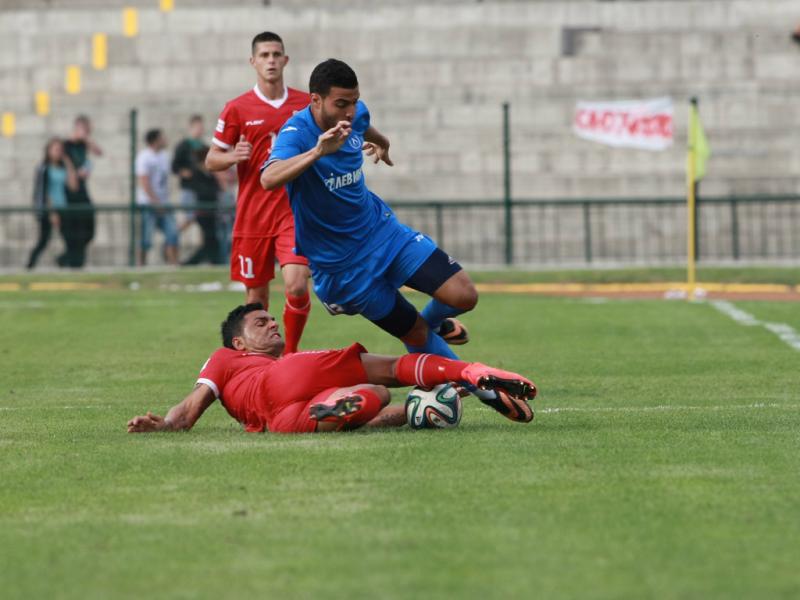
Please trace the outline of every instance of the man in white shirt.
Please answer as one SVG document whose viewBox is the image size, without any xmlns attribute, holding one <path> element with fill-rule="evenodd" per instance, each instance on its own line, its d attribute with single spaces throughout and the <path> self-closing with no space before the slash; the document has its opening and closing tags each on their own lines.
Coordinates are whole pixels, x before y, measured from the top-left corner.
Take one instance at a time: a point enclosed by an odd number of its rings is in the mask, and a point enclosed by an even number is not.
<svg viewBox="0 0 800 600">
<path fill-rule="evenodd" d="M 140 265 L 146 265 L 147 254 L 152 245 L 153 229 L 157 227 L 164 234 L 164 258 L 168 264 L 178 265 L 178 233 L 173 213 L 170 209 L 168 183 L 170 172 L 170 160 L 166 150 L 167 141 L 161 129 L 150 129 L 145 136 L 146 147 L 138 153 L 135 165 L 137 180 L 136 200 L 141 210 L 142 220 L 141 240 L 139 258 Z"/>
</svg>

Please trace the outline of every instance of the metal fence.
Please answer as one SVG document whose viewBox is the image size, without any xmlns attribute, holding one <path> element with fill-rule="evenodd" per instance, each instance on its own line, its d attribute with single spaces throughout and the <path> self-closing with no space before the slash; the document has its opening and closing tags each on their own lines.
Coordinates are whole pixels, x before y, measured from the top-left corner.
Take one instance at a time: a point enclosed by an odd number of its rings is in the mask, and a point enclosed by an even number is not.
<svg viewBox="0 0 800 600">
<path fill-rule="evenodd" d="M 398 219 L 434 238 L 442 248 L 465 264 L 476 266 L 512 265 L 516 266 L 647 265 L 679 264 L 686 260 L 686 204 L 681 198 L 641 199 L 514 200 L 510 207 L 501 200 L 478 202 L 433 201 L 393 202 Z M 775 262 L 800 261 L 800 195 L 708 198 L 698 201 L 698 238 L 699 260 L 710 262 Z M 121 267 L 134 265 L 141 234 L 141 214 L 129 205 L 93 206 L 94 236 L 88 248 L 87 265 Z M 24 269 L 39 235 L 38 214 L 29 207 L 0 207 L 0 267 L 5 270 Z M 63 252 L 63 234 L 54 230 L 49 243 L 38 264 L 52 267 Z M 191 224 L 181 234 L 181 255 L 184 260 L 202 244 L 199 229 Z M 232 208 L 215 208 L 223 247 L 233 219 Z M 160 236 L 158 231 L 149 264 L 161 263 Z M 178 224 L 187 222 L 187 207 L 173 208 Z"/>
</svg>

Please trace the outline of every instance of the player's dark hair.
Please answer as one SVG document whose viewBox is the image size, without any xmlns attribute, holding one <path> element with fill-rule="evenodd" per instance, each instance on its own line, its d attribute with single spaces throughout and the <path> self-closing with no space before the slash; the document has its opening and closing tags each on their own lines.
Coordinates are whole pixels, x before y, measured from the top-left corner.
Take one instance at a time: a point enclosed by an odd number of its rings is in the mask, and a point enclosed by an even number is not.
<svg viewBox="0 0 800 600">
<path fill-rule="evenodd" d="M 151 129 L 146 132 L 145 137 L 145 141 L 147 145 L 151 145 L 155 143 L 159 138 L 162 134 L 162 130 L 155 128 L 157 129 Z"/>
<path fill-rule="evenodd" d="M 193 124 L 197 122 L 203 122 L 203 116 L 199 114 L 192 114 L 189 119 L 189 124 Z"/>
<path fill-rule="evenodd" d="M 251 54 L 255 56 L 256 45 L 263 42 L 277 42 L 281 44 L 285 52 L 285 47 L 282 38 L 277 34 L 273 32 L 267 31 L 257 34 L 253 39 L 251 45 Z"/>
<path fill-rule="evenodd" d="M 223 345 L 227 348 L 234 349 L 233 342 L 233 337 L 241 336 L 243 329 L 243 323 L 245 315 L 251 312 L 264 309 L 263 305 L 257 302 L 238 306 L 231 311 L 227 316 L 226 320 L 221 323 L 221 332 Z"/>
<path fill-rule="evenodd" d="M 81 124 L 89 128 L 91 124 L 90 119 L 86 114 L 80 114 L 76 116 L 74 120 L 74 124 Z"/>
<path fill-rule="evenodd" d="M 351 67 L 342 61 L 336 59 L 330 58 L 316 66 L 312 72 L 309 82 L 309 89 L 310 93 L 316 93 L 323 97 L 327 95 L 332 87 L 338 87 L 348 89 L 353 89 L 359 86 L 356 74 Z"/>
</svg>

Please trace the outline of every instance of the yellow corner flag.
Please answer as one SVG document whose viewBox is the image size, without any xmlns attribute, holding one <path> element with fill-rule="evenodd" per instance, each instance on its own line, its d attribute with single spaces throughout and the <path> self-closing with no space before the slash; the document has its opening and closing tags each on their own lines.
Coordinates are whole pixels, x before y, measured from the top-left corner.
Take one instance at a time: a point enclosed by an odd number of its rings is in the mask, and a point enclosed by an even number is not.
<svg viewBox="0 0 800 600">
<path fill-rule="evenodd" d="M 706 170 L 706 162 L 711 153 L 709 145 L 698 114 L 696 98 L 692 98 L 689 109 L 688 130 L 687 175 L 687 219 L 688 223 L 687 232 L 687 299 L 694 300 L 696 284 L 696 226 L 696 182 L 704 177 Z"/>
<path fill-rule="evenodd" d="M 688 173 L 693 173 L 693 177 L 692 182 L 701 180 L 705 174 L 706 162 L 712 153 L 706 137 L 698 112 L 696 102 L 691 102 L 689 112 L 689 129 L 688 133 L 689 147 L 689 158 L 694 161 L 690 169 L 686 169 Z"/>
</svg>

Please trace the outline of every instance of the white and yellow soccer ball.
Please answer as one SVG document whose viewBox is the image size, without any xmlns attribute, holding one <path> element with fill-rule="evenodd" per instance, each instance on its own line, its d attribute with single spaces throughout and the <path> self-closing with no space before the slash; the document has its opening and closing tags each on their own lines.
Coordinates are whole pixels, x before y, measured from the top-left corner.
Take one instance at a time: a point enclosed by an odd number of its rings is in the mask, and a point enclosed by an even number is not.
<svg viewBox="0 0 800 600">
<path fill-rule="evenodd" d="M 459 423 L 462 415 L 462 402 L 455 385 L 451 383 L 444 383 L 429 389 L 418 387 L 413 388 L 407 395 L 405 406 L 407 422 L 412 429 L 442 428 L 456 427 Z"/>
</svg>

